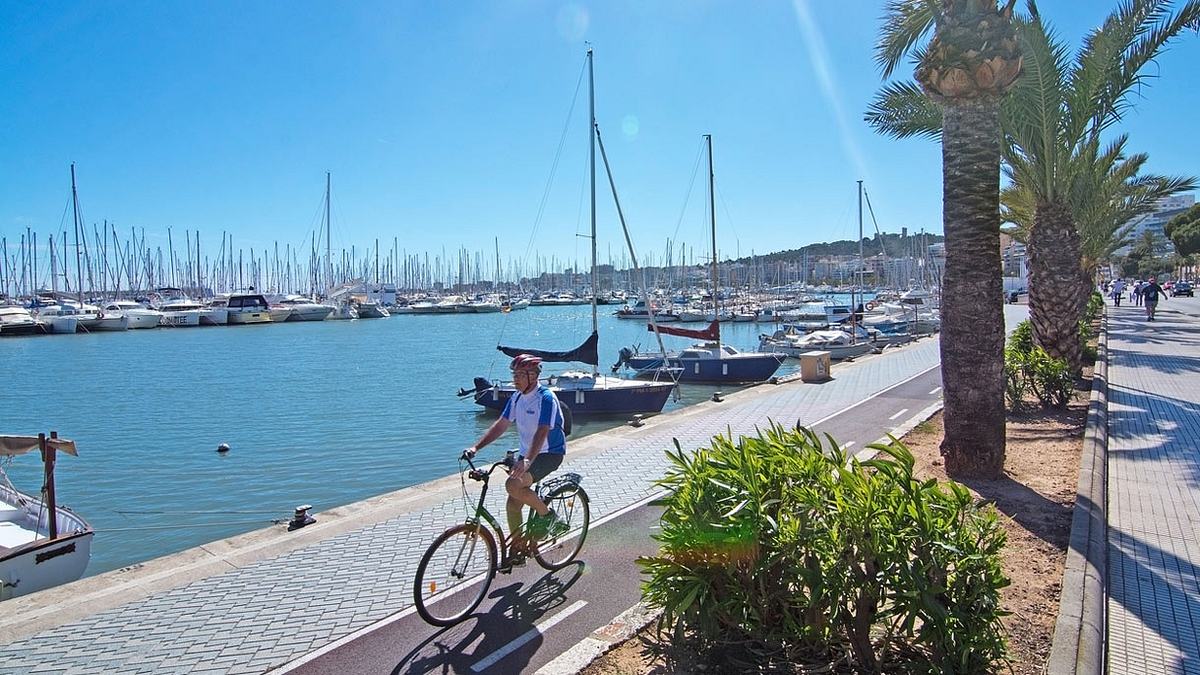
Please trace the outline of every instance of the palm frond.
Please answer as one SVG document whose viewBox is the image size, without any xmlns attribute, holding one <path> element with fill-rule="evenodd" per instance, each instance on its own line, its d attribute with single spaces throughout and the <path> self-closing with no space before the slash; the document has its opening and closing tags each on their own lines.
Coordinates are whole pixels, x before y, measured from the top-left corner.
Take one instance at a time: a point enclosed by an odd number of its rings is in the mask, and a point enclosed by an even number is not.
<svg viewBox="0 0 1200 675">
<path fill-rule="evenodd" d="M 881 69 L 884 80 L 890 78 L 898 66 L 934 27 L 940 8 L 940 0 L 888 0 L 878 41 L 875 49 L 876 55 L 875 60 Z"/>
<path fill-rule="evenodd" d="M 1003 104 L 1002 123 L 1006 134 L 1031 166 L 1021 178 L 1044 199 L 1054 199 L 1058 190 L 1061 172 L 1060 159 L 1065 144 L 1061 136 L 1068 72 L 1068 50 L 1049 27 L 1037 18 L 1015 21 L 1017 35 L 1023 55 L 1023 72 Z"/>
<path fill-rule="evenodd" d="M 941 108 L 935 103 L 914 82 L 894 82 L 886 85 L 876 94 L 864 116 L 865 121 L 877 132 L 895 138 L 922 137 L 940 141 L 943 121 Z"/>
</svg>

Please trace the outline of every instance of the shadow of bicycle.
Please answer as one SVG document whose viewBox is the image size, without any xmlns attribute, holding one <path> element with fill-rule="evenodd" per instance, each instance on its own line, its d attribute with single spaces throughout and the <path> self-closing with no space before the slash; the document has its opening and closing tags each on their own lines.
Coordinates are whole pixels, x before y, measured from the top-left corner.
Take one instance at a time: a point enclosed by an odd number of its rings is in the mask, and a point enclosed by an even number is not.
<svg viewBox="0 0 1200 675">
<path fill-rule="evenodd" d="M 578 561 L 560 570 L 547 573 L 525 588 L 523 583 L 517 582 L 496 590 L 487 597 L 497 600 L 487 612 L 476 612 L 458 624 L 438 631 L 408 653 L 392 670 L 393 675 L 404 673 L 473 673 L 472 667 L 532 630 L 536 621 L 566 603 L 567 591 L 583 576 L 584 564 Z M 535 631 L 522 645 L 503 659 L 503 672 L 523 672 L 530 658 L 542 644 L 543 636 Z M 480 672 L 488 672 L 494 668 L 481 668 Z"/>
</svg>

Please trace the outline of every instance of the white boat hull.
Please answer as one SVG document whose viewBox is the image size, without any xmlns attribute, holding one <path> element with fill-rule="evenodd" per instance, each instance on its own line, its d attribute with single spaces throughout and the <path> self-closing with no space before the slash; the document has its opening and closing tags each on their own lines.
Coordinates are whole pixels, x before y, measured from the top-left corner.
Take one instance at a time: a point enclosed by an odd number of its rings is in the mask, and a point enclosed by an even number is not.
<svg viewBox="0 0 1200 675">
<path fill-rule="evenodd" d="M 228 324 L 228 310 L 223 307 L 211 307 L 201 311 L 199 318 L 200 325 L 217 325 L 222 326 Z"/>
<path fill-rule="evenodd" d="M 202 310 L 187 310 L 183 311 L 173 311 L 163 312 L 160 321 L 160 325 L 170 327 L 194 327 L 200 325 L 202 314 Z"/>
<path fill-rule="evenodd" d="M 292 313 L 287 319 L 287 321 L 323 321 L 333 312 L 334 308 L 330 306 L 314 304 L 315 305 L 297 305 L 292 308 Z"/>
<path fill-rule="evenodd" d="M 75 333 L 78 329 L 78 321 L 76 317 L 72 316 L 44 316 L 39 319 L 45 326 L 48 332 L 54 334 L 70 334 Z"/>
<path fill-rule="evenodd" d="M 95 323 L 90 329 L 92 331 L 124 331 L 128 329 L 130 322 L 128 317 L 124 315 L 104 315 L 99 317 Z"/>
<path fill-rule="evenodd" d="M 271 323 L 271 316 L 268 310 L 261 310 L 246 311 L 227 310 L 228 314 L 228 325 L 241 325 L 267 323 Z"/>
<path fill-rule="evenodd" d="M 269 309 L 269 313 L 271 322 L 279 323 L 288 321 L 294 311 L 291 307 L 273 308 Z"/>
<path fill-rule="evenodd" d="M 161 316 L 158 312 L 152 311 L 139 312 L 134 311 L 126 313 L 129 329 L 149 329 L 158 327 L 161 320 Z"/>
<path fill-rule="evenodd" d="M 86 569 L 90 558 L 90 548 L 94 534 L 90 526 L 80 517 L 70 510 L 63 507 L 56 508 L 59 534 L 54 540 L 48 539 L 48 514 L 39 500 L 17 493 L 5 486 L 0 486 L 0 600 L 26 595 L 79 579 Z"/>
</svg>

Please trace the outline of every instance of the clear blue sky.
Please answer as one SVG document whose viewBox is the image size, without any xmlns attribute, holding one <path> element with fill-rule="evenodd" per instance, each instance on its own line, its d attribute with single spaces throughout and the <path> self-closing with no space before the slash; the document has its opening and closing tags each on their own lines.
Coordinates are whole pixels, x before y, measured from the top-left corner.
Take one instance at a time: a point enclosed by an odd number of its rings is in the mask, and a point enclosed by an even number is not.
<svg viewBox="0 0 1200 675">
<path fill-rule="evenodd" d="M 233 232 L 236 246 L 299 245 L 303 251 L 318 224 L 326 170 L 334 173 L 334 248 L 398 239 L 407 251 L 490 250 L 500 235 L 502 256 L 524 256 L 589 40 L 596 49 L 597 114 L 639 253 L 662 251 L 669 236 L 707 250 L 701 181 L 683 209 L 703 133 L 715 135 L 721 256 L 771 251 L 856 235 L 855 180 L 864 178 L 883 230 L 941 230 L 940 149 L 928 140 L 895 141 L 874 135 L 861 118 L 880 82 L 872 51 L 884 3 L 859 1 L 733 2 L 306 2 L 18 2 L 0 2 L 0 235 L 8 237 L 10 254 L 27 226 L 45 236 L 59 227 L 69 202 L 69 162 L 76 161 L 85 218 L 146 229 L 148 244 L 166 246 L 166 227 L 202 231 L 206 253 L 215 254 L 223 230 Z M 1200 91 L 1189 78 L 1200 60 L 1200 41 L 1189 33 L 1149 70 L 1160 74 L 1125 123 L 1134 149 L 1151 153 L 1151 171 L 1200 174 L 1195 125 Z M 586 210 L 580 210 L 586 145 L 583 90 L 534 247 L 543 255 L 585 261 Z M 1115 0 L 1044 2 L 1043 13 L 1073 44 L 1115 4 Z M 622 247 L 607 186 L 601 183 L 601 259 Z"/>
</svg>

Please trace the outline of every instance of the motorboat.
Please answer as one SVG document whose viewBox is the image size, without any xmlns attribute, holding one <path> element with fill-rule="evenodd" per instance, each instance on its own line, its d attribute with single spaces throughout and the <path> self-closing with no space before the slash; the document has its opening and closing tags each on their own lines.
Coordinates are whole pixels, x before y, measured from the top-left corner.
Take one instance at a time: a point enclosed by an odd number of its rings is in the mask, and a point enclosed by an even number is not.
<svg viewBox="0 0 1200 675">
<path fill-rule="evenodd" d="M 31 335 L 42 334 L 46 332 L 44 326 L 35 319 L 27 309 L 17 306 L 2 306 L 0 310 L 0 335 L 7 337 L 23 335 Z"/>
<path fill-rule="evenodd" d="M 8 458 L 40 450 L 44 468 L 43 492 L 36 497 L 17 491 L 0 466 L 0 600 L 26 595 L 79 579 L 88 565 L 94 531 L 84 519 L 69 508 L 57 504 L 54 479 L 54 467 L 58 453 L 77 455 L 75 443 L 70 440 L 41 435 L 37 436 L 0 436 L 0 457 Z"/>
<path fill-rule="evenodd" d="M 359 317 L 357 310 L 349 301 L 341 300 L 332 305 L 332 310 L 327 317 L 328 320 L 357 320 Z"/>
<path fill-rule="evenodd" d="M 472 313 L 490 313 L 501 312 L 503 308 L 500 300 L 493 296 L 479 298 L 468 303 L 465 307 L 465 311 Z"/>
<path fill-rule="evenodd" d="M 160 313 L 160 325 L 168 327 L 195 327 L 200 325 L 205 315 L 211 315 L 213 310 L 204 306 L 199 303 L 184 296 L 180 296 L 165 301 L 159 304 L 158 309 Z M 224 311 L 222 307 L 221 312 L 224 319 Z"/>
<path fill-rule="evenodd" d="M 54 334 L 72 334 L 78 331 L 78 318 L 76 308 L 69 305 L 60 305 L 56 303 L 38 308 L 35 319 L 43 324 L 46 332 Z"/>
<path fill-rule="evenodd" d="M 334 310 L 334 306 L 318 303 L 311 299 L 295 295 L 284 298 L 277 304 L 290 307 L 292 311 L 287 317 L 286 321 L 324 321 Z"/>
<path fill-rule="evenodd" d="M 272 323 L 282 323 L 288 321 L 294 312 L 293 308 L 287 306 L 269 305 L 268 312 Z"/>
<path fill-rule="evenodd" d="M 256 293 L 236 293 L 230 295 L 226 304 L 229 325 L 243 325 L 248 324 L 271 323 L 269 304 L 264 296 Z"/>
<path fill-rule="evenodd" d="M 379 302 L 371 301 L 364 301 L 356 303 L 356 310 L 360 319 L 381 318 L 388 318 L 390 314 L 387 309 L 382 306 Z"/>
<path fill-rule="evenodd" d="M 703 383 L 746 383 L 767 381 L 775 372 L 786 358 L 786 354 L 771 352 L 743 352 L 730 345 L 714 341 L 705 341 L 675 352 L 643 353 L 627 348 L 622 348 L 617 366 L 626 365 L 640 376 L 645 373 L 654 373 L 664 367 L 679 370 L 679 381 Z"/>
<path fill-rule="evenodd" d="M 126 300 L 118 300 L 107 303 L 103 308 L 105 314 L 123 314 L 127 319 L 128 329 L 146 329 L 157 328 L 160 324 L 163 315 L 156 310 L 150 309 L 137 302 Z"/>
<path fill-rule="evenodd" d="M 806 333 L 790 332 L 786 329 L 782 329 L 769 336 L 760 336 L 760 349 L 798 358 L 801 354 L 812 351 L 828 351 L 832 360 L 840 360 L 852 358 L 865 354 L 876 348 L 865 330 L 858 328 L 854 334 L 844 330 L 819 330 Z"/>
</svg>

